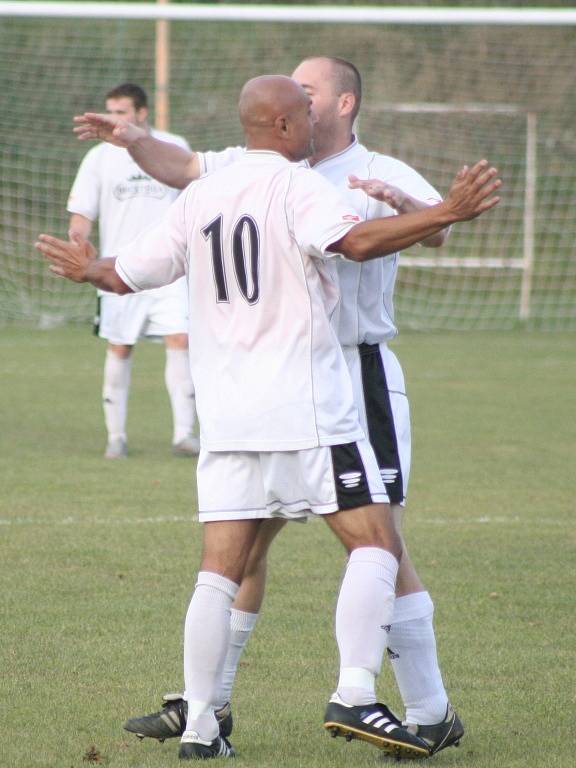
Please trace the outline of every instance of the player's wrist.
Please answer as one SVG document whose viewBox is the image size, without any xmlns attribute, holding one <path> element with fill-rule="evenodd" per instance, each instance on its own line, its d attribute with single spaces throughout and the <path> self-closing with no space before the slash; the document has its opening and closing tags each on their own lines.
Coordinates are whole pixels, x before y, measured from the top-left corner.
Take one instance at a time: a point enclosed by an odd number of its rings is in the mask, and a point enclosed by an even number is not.
<svg viewBox="0 0 576 768">
<path fill-rule="evenodd" d="M 127 147 L 136 149 L 141 148 L 145 148 L 153 138 L 150 132 L 138 126 L 131 125 L 130 130 L 126 132 L 124 137 Z"/>
<path fill-rule="evenodd" d="M 93 247 L 85 254 L 85 260 L 79 272 L 79 282 L 84 282 L 93 284 L 101 278 L 98 255 L 97 251 Z"/>
<path fill-rule="evenodd" d="M 429 210 L 433 210 L 436 218 L 439 224 L 442 224 L 442 227 L 447 227 L 461 220 L 461 219 L 457 211 L 452 208 L 452 207 L 448 198 L 430 207 Z"/>
</svg>

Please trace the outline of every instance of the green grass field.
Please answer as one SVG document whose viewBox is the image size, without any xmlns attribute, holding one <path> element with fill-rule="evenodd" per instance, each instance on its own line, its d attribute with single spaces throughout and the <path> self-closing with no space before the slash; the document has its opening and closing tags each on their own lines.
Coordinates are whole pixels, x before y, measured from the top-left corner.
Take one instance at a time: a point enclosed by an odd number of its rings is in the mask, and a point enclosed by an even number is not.
<svg viewBox="0 0 576 768">
<path fill-rule="evenodd" d="M 92 763 L 119 768 L 160 768 L 177 764 L 177 743 L 139 742 L 120 728 L 124 718 L 156 709 L 161 693 L 181 687 L 181 626 L 197 566 L 201 529 L 195 521 L 194 461 L 170 457 L 170 411 L 163 385 L 163 352 L 157 345 L 139 345 L 135 362 L 130 417 L 130 459 L 108 464 L 101 458 L 105 440 L 99 403 L 103 348 L 83 327 L 47 332 L 3 328 L 0 337 L 2 367 L 0 557 L 2 617 L 0 720 L 2 737 L 0 765 L 7 768 L 82 768 Z M 473 768 L 573 766 L 576 650 L 575 632 L 576 336 L 517 332 L 507 334 L 405 335 L 394 345 L 405 367 L 411 397 L 414 432 L 413 468 L 405 530 L 412 551 L 435 601 L 437 636 L 445 683 L 468 729 L 461 746 L 432 758 L 439 765 Z M 323 708 L 337 676 L 337 655 L 332 633 L 332 614 L 344 557 L 323 522 L 287 528 L 272 550 L 269 590 L 262 618 L 244 656 L 235 691 L 235 743 L 238 766 L 334 768 L 381 765 L 379 753 L 367 744 L 330 739 L 321 728 Z M 380 696 L 398 710 L 399 700 L 387 667 L 379 683 Z"/>
</svg>

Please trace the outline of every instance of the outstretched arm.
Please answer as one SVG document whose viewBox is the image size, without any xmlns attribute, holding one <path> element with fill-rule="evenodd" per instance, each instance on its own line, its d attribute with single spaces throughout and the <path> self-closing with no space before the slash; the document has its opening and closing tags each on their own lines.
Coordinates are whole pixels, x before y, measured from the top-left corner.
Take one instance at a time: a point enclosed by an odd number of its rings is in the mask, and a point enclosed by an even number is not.
<svg viewBox="0 0 576 768">
<path fill-rule="evenodd" d="M 146 172 L 163 183 L 176 188 L 182 189 L 201 175 L 201 167 L 197 154 L 171 143 L 165 142 L 155 138 L 146 130 L 127 121 L 123 118 L 110 114 L 86 112 L 82 115 L 75 116 L 74 121 L 76 125 L 73 129 L 79 140 L 101 140 L 127 149 L 139 166 Z"/>
<path fill-rule="evenodd" d="M 500 199 L 495 193 L 501 186 L 502 182 L 497 178 L 497 169 L 489 166 L 487 160 L 481 160 L 471 168 L 465 166 L 459 171 L 445 200 L 422 210 L 398 216 L 376 219 L 358 224 L 351 228 L 341 240 L 331 245 L 328 250 L 342 254 L 351 260 L 363 261 L 403 250 L 457 222 L 473 219 L 497 205 Z"/>
<path fill-rule="evenodd" d="M 417 199 L 400 189 L 377 179 L 360 179 L 352 174 L 348 177 L 350 189 L 361 189 L 369 196 L 388 205 L 400 214 L 410 213 L 424 210 L 434 204 L 424 202 Z M 422 245 L 428 247 L 439 247 L 445 243 L 449 233 L 449 228 L 446 228 L 418 242 Z"/>
<path fill-rule="evenodd" d="M 132 289 L 123 282 L 115 270 L 115 258 L 98 259 L 94 246 L 87 240 L 75 235 L 71 241 L 65 241 L 46 234 L 41 234 L 34 246 L 50 261 L 50 271 L 57 275 L 79 283 L 88 282 L 100 289 L 120 294 L 132 293 Z"/>
</svg>

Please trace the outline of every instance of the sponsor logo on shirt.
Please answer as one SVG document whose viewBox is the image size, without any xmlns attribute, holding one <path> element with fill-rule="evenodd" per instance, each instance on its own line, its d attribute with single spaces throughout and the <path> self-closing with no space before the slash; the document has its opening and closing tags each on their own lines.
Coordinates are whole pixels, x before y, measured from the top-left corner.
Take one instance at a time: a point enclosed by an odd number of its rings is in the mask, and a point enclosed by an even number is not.
<svg viewBox="0 0 576 768">
<path fill-rule="evenodd" d="M 360 218 L 358 215 L 346 214 L 341 217 L 345 221 L 351 221 L 360 222 Z"/>
<path fill-rule="evenodd" d="M 167 187 L 148 176 L 144 174 L 134 174 L 124 181 L 118 183 L 113 189 L 113 193 L 115 198 L 120 201 L 124 201 L 140 197 L 148 198 L 161 199 L 165 197 L 168 191 Z"/>
</svg>

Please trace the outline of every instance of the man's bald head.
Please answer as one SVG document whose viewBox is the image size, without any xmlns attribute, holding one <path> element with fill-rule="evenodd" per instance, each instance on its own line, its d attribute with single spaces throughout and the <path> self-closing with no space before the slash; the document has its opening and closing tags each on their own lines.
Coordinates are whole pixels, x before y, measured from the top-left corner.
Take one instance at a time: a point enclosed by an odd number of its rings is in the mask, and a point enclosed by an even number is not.
<svg viewBox="0 0 576 768">
<path fill-rule="evenodd" d="M 248 149 L 268 149 L 280 152 L 290 159 L 302 159 L 310 154 L 311 130 L 310 99 L 301 86 L 295 82 L 292 78 L 280 75 L 266 75 L 250 79 L 242 89 L 239 101 L 239 114 Z"/>
</svg>

